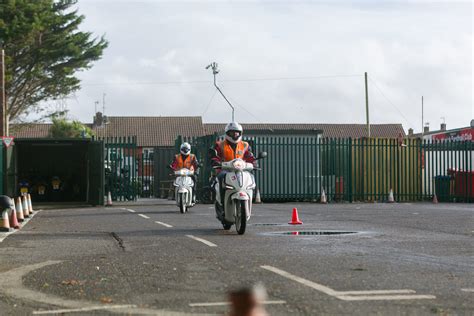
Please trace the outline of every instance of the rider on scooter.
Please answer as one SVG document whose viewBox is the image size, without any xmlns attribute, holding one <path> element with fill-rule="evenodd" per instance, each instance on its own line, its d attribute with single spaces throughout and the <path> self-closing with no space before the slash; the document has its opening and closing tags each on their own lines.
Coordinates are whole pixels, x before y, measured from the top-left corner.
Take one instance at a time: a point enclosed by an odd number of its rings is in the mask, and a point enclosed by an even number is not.
<svg viewBox="0 0 474 316">
<path fill-rule="evenodd" d="M 180 147 L 180 154 L 175 155 L 174 159 L 170 166 L 171 169 L 175 171 L 185 168 L 194 171 L 194 175 L 190 176 L 193 178 L 193 203 L 195 203 L 196 191 L 196 176 L 195 176 L 198 172 L 199 164 L 197 159 L 195 155 L 191 153 L 191 145 L 185 141 Z"/>
<path fill-rule="evenodd" d="M 212 164 L 214 166 L 220 166 L 220 162 L 226 162 L 238 158 L 242 159 L 247 162 L 255 164 L 256 159 L 255 158 L 248 143 L 242 140 L 243 128 L 238 122 L 231 122 L 226 125 L 225 130 L 225 140 L 216 142 L 214 149 L 216 150 L 217 155 L 211 158 Z M 218 170 L 217 178 L 219 182 L 221 200 L 223 200 L 224 194 L 224 186 L 222 185 L 222 181 L 225 177 L 226 171 Z"/>
</svg>

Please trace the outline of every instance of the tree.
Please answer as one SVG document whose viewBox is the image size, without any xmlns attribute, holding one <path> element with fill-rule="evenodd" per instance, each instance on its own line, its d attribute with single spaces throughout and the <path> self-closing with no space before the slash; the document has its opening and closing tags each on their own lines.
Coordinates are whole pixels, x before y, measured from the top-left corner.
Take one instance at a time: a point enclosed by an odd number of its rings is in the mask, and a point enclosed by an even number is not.
<svg viewBox="0 0 474 316">
<path fill-rule="evenodd" d="M 74 121 L 70 122 L 63 117 L 53 117 L 52 120 L 53 124 L 51 127 L 49 134 L 50 137 L 59 138 L 92 138 L 93 134 L 92 130 L 78 121 Z"/>
<path fill-rule="evenodd" d="M 94 39 L 90 32 L 82 32 L 77 29 L 85 17 L 79 14 L 72 8 L 78 0 L 2 0 L 0 7 L 0 36 L 6 56 L 6 83 L 7 109 L 10 120 L 14 120 L 21 115 L 41 111 L 40 102 L 65 97 L 80 88 L 80 80 L 75 77 L 75 73 L 92 67 L 92 62 L 100 59 L 104 50 L 108 44 L 104 37 Z"/>
</svg>

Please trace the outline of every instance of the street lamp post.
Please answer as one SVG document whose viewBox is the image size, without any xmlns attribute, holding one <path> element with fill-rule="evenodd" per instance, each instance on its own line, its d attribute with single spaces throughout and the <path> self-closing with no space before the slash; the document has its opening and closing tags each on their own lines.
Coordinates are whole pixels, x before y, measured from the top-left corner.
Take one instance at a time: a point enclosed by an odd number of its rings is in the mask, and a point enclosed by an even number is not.
<svg viewBox="0 0 474 316">
<path fill-rule="evenodd" d="M 0 130 L 2 134 L 2 136 L 8 136 L 8 128 L 6 103 L 5 82 L 5 55 L 2 41 L 0 40 L 0 76 Z"/>
<path fill-rule="evenodd" d="M 216 76 L 219 72 L 218 68 L 217 70 L 218 64 L 215 62 L 213 62 L 207 66 L 206 65 L 206 69 L 212 68 L 214 79 L 214 85 L 219 92 L 232 109 L 232 121 L 234 121 L 234 111 L 235 111 L 234 107 L 226 97 L 216 83 Z"/>
</svg>

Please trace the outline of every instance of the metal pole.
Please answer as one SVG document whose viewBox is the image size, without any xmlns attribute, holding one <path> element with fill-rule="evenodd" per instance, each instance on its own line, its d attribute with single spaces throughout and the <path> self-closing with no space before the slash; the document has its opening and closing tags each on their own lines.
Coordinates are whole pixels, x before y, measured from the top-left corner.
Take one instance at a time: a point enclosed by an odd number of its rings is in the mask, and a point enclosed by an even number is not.
<svg viewBox="0 0 474 316">
<path fill-rule="evenodd" d="M 1 49 L 0 64 L 0 116 L 1 114 L 0 121 L 0 129 L 3 137 L 4 136 L 8 136 L 8 126 L 6 118 L 7 118 L 6 107 L 5 84 L 5 54 L 3 49 Z"/>
<path fill-rule="evenodd" d="M 210 64 L 206 67 L 207 70 L 210 66 L 211 67 L 213 71 L 214 81 L 214 85 L 219 92 L 232 109 L 232 121 L 234 121 L 234 111 L 235 111 L 234 107 L 226 97 L 216 83 L 216 76 L 219 71 L 218 68 L 217 70 L 218 64 L 214 62 Z"/>
<path fill-rule="evenodd" d="M 422 109 L 422 125 L 421 134 L 423 137 L 424 133 L 424 103 L 423 96 L 421 97 Z"/>
<path fill-rule="evenodd" d="M 367 74 L 367 72 L 365 72 L 365 87 L 366 105 L 366 119 L 368 136 L 370 139 L 371 135 L 370 129 L 369 112 L 369 108 L 368 91 Z"/>
</svg>

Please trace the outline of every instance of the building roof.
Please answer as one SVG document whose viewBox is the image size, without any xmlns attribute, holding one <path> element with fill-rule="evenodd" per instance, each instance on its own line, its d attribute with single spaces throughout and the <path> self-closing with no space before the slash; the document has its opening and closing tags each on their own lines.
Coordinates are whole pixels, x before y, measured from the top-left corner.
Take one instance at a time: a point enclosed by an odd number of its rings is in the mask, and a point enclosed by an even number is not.
<svg viewBox="0 0 474 316">
<path fill-rule="evenodd" d="M 121 117 L 113 116 L 107 118 L 107 123 L 97 127 L 92 124 L 84 124 L 92 129 L 99 138 L 106 137 L 118 137 L 137 136 L 137 146 L 144 147 L 150 147 L 161 146 L 166 147 L 173 146 L 178 135 L 185 136 L 199 136 L 224 133 L 225 123 L 218 123 L 202 124 L 202 117 L 137 117 L 127 116 Z M 261 131 L 266 133 L 273 130 L 297 133 L 301 131 L 304 135 L 308 132 L 322 133 L 322 137 L 339 138 L 359 138 L 367 136 L 365 124 L 247 124 L 243 123 L 243 129 L 249 131 Z M 40 138 L 47 137 L 52 124 L 12 124 L 10 128 L 12 136 L 19 138 Z M 371 124 L 371 137 L 394 138 L 399 137 L 400 133 L 405 137 L 405 133 L 401 124 Z"/>
<path fill-rule="evenodd" d="M 20 124 L 10 124 L 10 130 L 9 135 L 17 138 L 44 138 L 49 136 L 49 131 L 52 125 L 51 123 L 24 123 Z"/>
<path fill-rule="evenodd" d="M 174 146 L 174 142 L 178 135 L 187 136 L 204 136 L 203 126 L 201 117 L 125 117 L 116 117 L 112 116 L 107 118 L 107 123 L 99 127 L 92 124 L 84 124 L 92 129 L 96 136 L 100 138 L 105 137 L 118 137 L 137 136 L 137 146 L 142 147 L 164 146 L 165 147 Z M 48 137 L 49 131 L 52 124 L 12 124 L 10 128 L 12 136 L 19 138 L 39 138 Z"/>
<path fill-rule="evenodd" d="M 244 130 L 260 130 L 264 131 L 281 130 L 302 130 L 307 131 L 311 130 L 316 131 L 321 131 L 323 137 L 338 138 L 358 138 L 367 137 L 366 124 L 289 124 L 285 123 L 279 124 L 250 124 L 242 123 Z M 400 133 L 405 137 L 405 132 L 401 124 L 371 124 L 371 137 L 384 138 L 394 138 L 398 137 Z M 208 124 L 204 124 L 204 133 L 209 134 L 217 133 L 219 134 L 223 133 L 226 124 L 216 123 L 210 123 Z"/>
<path fill-rule="evenodd" d="M 105 137 L 114 137 L 137 136 L 137 145 L 141 147 L 168 146 L 173 146 L 178 135 L 187 136 L 204 136 L 203 126 L 201 117 L 133 117 L 107 117 L 108 123 L 100 127 L 91 127 L 98 138 Z"/>
</svg>

